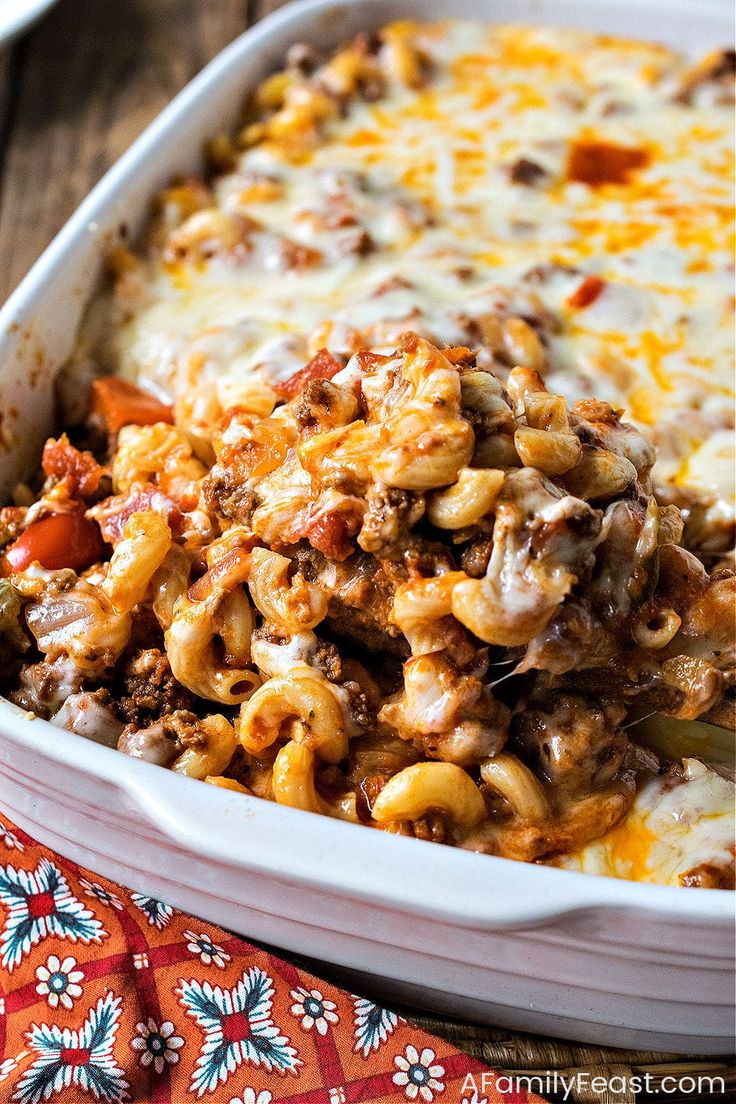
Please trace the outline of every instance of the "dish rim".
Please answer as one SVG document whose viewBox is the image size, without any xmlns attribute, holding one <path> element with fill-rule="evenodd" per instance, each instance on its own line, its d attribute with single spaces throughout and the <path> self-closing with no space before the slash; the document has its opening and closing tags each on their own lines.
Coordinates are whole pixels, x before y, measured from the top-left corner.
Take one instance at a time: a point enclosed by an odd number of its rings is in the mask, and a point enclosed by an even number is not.
<svg viewBox="0 0 736 1104">
<path fill-rule="evenodd" d="M 58 0 L 30 0 L 24 8 L 20 8 L 15 15 L 4 20 L 0 15 L 0 49 L 6 47 L 17 37 L 27 30 L 47 12 Z"/>
<path fill-rule="evenodd" d="M 208 786 L 134 759 L 30 715 L 0 697 L 0 731 L 31 752 L 109 784 L 128 798 L 169 841 L 201 858 L 239 869 L 262 870 L 296 883 L 416 915 L 450 921 L 464 928 L 525 928 L 545 925 L 589 910 L 648 912 L 668 919 L 713 926 L 731 919 L 734 897 L 730 890 L 695 893 L 685 888 L 630 881 L 487 856 L 395 836 Z M 57 274 L 66 258 L 84 249 L 85 240 L 118 202 L 134 189 L 137 172 L 157 145 L 171 143 L 175 126 L 193 106 L 200 104 L 243 53 L 243 86 L 247 88 L 249 57 L 292 23 L 311 17 L 314 27 L 329 11 L 367 7 L 370 21 L 386 0 L 299 0 L 271 14 L 230 43 L 171 101 L 94 187 L 0 310 L 0 340 L 10 333 Z M 717 0 L 646 0 L 644 7 L 670 15 L 712 14 L 725 27 L 725 5 Z M 311 823 L 315 851 L 294 848 L 287 842 L 295 836 L 303 836 Z M 550 0 L 553 10 L 580 11 L 586 0 Z M 197 785 L 196 817 L 193 823 L 184 788 Z M 441 891 L 428 900 L 425 880 L 428 872 Z M 322 850 L 341 857 L 326 867 L 319 865 Z M 498 0 L 496 19 L 514 10 L 507 1 Z M 620 9 L 619 0 L 598 0 L 597 9 Z M 233 818 L 258 832 L 233 833 Z M 493 889 L 497 880 L 504 885 L 503 901 L 495 901 Z M 206 834 L 191 826 L 198 819 L 209 828 Z M 226 831 L 213 831 L 215 814 Z M 420 7 L 415 0 L 396 7 Z M 405 871 L 400 881 L 394 876 L 397 869 Z"/>
</svg>

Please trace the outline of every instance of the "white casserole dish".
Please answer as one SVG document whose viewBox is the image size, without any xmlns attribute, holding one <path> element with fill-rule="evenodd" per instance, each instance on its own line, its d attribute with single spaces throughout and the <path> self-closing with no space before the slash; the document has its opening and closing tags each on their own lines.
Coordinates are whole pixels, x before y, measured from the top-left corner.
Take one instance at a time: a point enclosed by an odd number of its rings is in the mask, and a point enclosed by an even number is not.
<svg viewBox="0 0 736 1104">
<path fill-rule="evenodd" d="M 376 832 L 209 787 L 85 741 L 0 701 L 0 808 L 35 837 L 82 865 L 251 937 L 347 968 L 373 991 L 510 1027 L 622 1046 L 716 1053 L 730 1049 L 733 1029 L 733 895 L 723 891 L 694 891 L 623 882 L 481 856 Z M 102 253 L 124 222 L 135 232 L 153 192 L 175 173 L 197 166 L 202 140 L 235 118 L 245 92 L 279 60 L 290 43 L 304 38 L 328 45 L 397 16 L 455 16 L 526 23 L 563 24 L 658 40 L 696 55 L 730 40 L 727 6 L 706 0 L 474 0 L 312 0 L 285 8 L 233 43 L 167 109 L 96 188 L 0 312 L 0 496 L 34 460 L 51 425 L 53 374 L 69 354 L 83 307 L 97 278 Z"/>
</svg>

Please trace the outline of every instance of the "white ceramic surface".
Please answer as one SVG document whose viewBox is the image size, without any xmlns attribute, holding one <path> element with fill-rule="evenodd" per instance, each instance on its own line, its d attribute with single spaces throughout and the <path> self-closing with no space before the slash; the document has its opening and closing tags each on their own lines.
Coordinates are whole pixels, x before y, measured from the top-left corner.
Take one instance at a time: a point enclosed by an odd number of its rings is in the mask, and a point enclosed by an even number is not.
<svg viewBox="0 0 736 1104">
<path fill-rule="evenodd" d="M 6 45 L 37 21 L 57 0 L 0 0 L 0 48 Z"/>
<path fill-rule="evenodd" d="M 250 937 L 334 963 L 377 992 L 516 1028 L 616 1045 L 716 1053 L 731 1049 L 733 1027 L 733 896 L 723 891 L 693 891 L 616 881 L 485 857 L 365 829 L 223 791 L 125 757 L 27 715 L 0 699 L 0 808 L 36 838 L 92 869 Z M 0 312 L 0 481 L 7 487 L 33 460 L 51 424 L 53 374 L 70 352 L 81 311 L 99 273 L 101 255 L 123 222 L 135 230 L 154 190 L 174 174 L 197 166 L 203 138 L 234 119 L 243 95 L 300 38 L 330 44 L 399 15 L 454 15 L 491 20 L 571 25 L 656 39 L 696 54 L 731 40 L 728 8 L 714 0 L 311 0 L 280 11 L 232 44 L 177 98 L 95 189 Z"/>
</svg>

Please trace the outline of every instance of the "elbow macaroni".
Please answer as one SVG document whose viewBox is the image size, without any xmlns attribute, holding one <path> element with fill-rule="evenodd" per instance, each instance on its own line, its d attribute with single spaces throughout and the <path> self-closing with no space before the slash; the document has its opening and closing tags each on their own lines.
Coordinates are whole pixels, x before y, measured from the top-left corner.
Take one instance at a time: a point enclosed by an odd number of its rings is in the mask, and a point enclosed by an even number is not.
<svg viewBox="0 0 736 1104">
<path fill-rule="evenodd" d="M 436 762 L 425 762 L 408 767 L 391 777 L 373 802 L 372 817 L 380 824 L 409 820 L 418 820 L 428 812 L 437 809 L 443 811 L 459 828 L 469 830 L 486 817 L 486 807 L 479 789 L 463 769 L 453 764 Z"/>
<path fill-rule="evenodd" d="M 201 746 L 188 747 L 176 758 L 171 769 L 178 773 L 197 779 L 203 780 L 212 775 L 220 775 L 229 765 L 237 745 L 237 740 L 232 726 L 223 715 L 215 714 L 204 718 L 196 726 Z"/>
<path fill-rule="evenodd" d="M 291 740 L 279 750 L 274 762 L 272 780 L 273 794 L 275 802 L 295 808 L 356 823 L 358 818 L 355 806 L 355 796 L 350 794 L 338 800 L 328 801 L 321 797 L 316 789 L 315 778 L 318 760 L 314 753 L 304 745 L 295 740 Z"/>
<path fill-rule="evenodd" d="M 328 681 L 321 673 L 310 668 L 294 668 L 290 675 L 273 677 L 257 690 L 241 710 L 239 728 L 241 742 L 248 752 L 257 755 L 273 744 L 285 730 L 293 730 L 294 740 L 308 748 L 326 762 L 336 763 L 345 758 L 348 748 L 348 739 L 343 710 Z"/>
<path fill-rule="evenodd" d="M 474 525 L 484 518 L 491 510 L 504 481 L 505 473 L 497 469 L 473 468 L 462 468 L 458 473 L 456 482 L 446 490 L 435 492 L 428 501 L 427 515 L 432 524 L 439 528 L 452 530 Z"/>
<path fill-rule="evenodd" d="M 279 750 L 274 763 L 272 780 L 274 799 L 278 803 L 307 811 L 330 815 L 331 811 L 329 805 L 316 793 L 314 777 L 316 758 L 315 754 L 310 748 L 295 740 L 291 740 Z"/>
<path fill-rule="evenodd" d="M 124 526 L 122 538 L 114 550 L 102 588 L 113 607 L 120 612 L 127 613 L 144 600 L 152 580 L 162 565 L 172 546 L 172 538 L 168 524 L 161 516 L 153 512 L 133 513 Z"/>
<path fill-rule="evenodd" d="M 550 807 L 543 788 L 536 776 L 515 756 L 509 753 L 503 752 L 483 762 L 480 767 L 480 773 L 484 782 L 498 792 L 509 803 L 515 815 L 525 822 L 536 824 L 544 823 L 550 817 Z"/>
<path fill-rule="evenodd" d="M 256 607 L 266 620 L 288 635 L 311 630 L 323 620 L 327 612 L 328 600 L 326 595 L 310 584 L 299 574 L 290 579 L 291 561 L 287 558 L 263 548 L 255 548 L 252 553 L 248 584 L 252 599 Z"/>
<path fill-rule="evenodd" d="M 172 545 L 151 580 L 149 592 L 152 596 L 151 607 L 159 623 L 164 631 L 171 627 L 175 604 L 186 592 L 190 574 L 190 562 L 184 550 L 178 545 Z"/>
<path fill-rule="evenodd" d="M 248 666 L 251 660 L 251 639 L 255 623 L 253 611 L 244 592 L 238 582 L 247 568 L 247 555 L 238 548 L 224 555 L 192 589 L 196 595 L 184 594 L 174 602 L 171 623 L 165 634 L 166 647 L 174 676 L 185 686 L 201 697 L 228 705 L 236 705 L 246 700 L 262 682 L 258 674 Z"/>
</svg>

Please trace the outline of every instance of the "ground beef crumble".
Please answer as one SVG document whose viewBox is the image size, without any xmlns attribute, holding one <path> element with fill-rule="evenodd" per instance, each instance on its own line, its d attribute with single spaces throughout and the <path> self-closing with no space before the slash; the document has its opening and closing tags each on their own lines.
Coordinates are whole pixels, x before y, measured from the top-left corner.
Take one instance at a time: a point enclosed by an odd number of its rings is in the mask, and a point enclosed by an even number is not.
<svg viewBox="0 0 736 1104">
<path fill-rule="evenodd" d="M 138 651 L 129 659 L 122 676 L 123 693 L 118 700 L 117 710 L 122 720 L 139 728 L 144 727 L 159 718 L 180 710 L 193 711 L 197 705 L 197 698 L 173 677 L 167 655 L 156 648 L 151 648 Z"/>
</svg>

